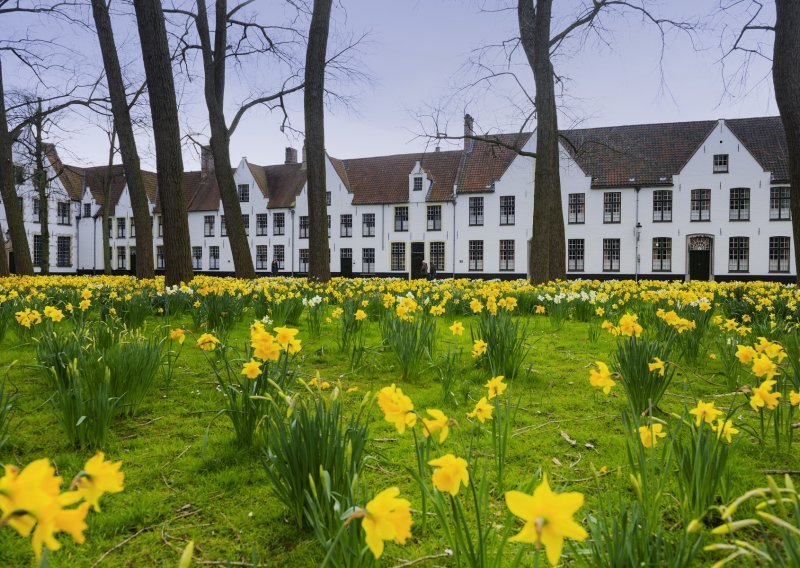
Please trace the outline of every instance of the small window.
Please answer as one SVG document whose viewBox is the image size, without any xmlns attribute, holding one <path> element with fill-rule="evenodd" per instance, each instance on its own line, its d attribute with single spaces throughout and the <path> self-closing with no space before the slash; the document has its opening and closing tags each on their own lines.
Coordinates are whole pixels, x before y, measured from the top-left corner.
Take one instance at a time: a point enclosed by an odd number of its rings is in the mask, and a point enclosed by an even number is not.
<svg viewBox="0 0 800 568">
<path fill-rule="evenodd" d="M 125 246 L 117 247 L 117 270 L 126 270 L 126 254 L 127 250 Z"/>
<path fill-rule="evenodd" d="M 117 238 L 126 238 L 126 218 L 117 218 L 116 222 L 117 224 Z"/>
<path fill-rule="evenodd" d="M 352 214 L 341 214 L 340 219 L 341 237 L 347 238 L 352 237 Z"/>
<path fill-rule="evenodd" d="M 72 267 L 72 256 L 71 258 L 72 246 L 71 237 L 67 236 L 59 236 L 57 239 L 57 267 Z"/>
<path fill-rule="evenodd" d="M 192 246 L 192 265 L 194 270 L 202 270 L 202 261 L 203 251 L 202 247 L 198 246 Z"/>
<path fill-rule="evenodd" d="M 500 225 L 515 225 L 515 196 L 500 196 Z"/>
<path fill-rule="evenodd" d="M 469 271 L 482 271 L 484 267 L 483 264 L 484 259 L 483 250 L 483 240 L 470 240 L 468 244 L 469 258 Z"/>
<path fill-rule="evenodd" d="M 729 272 L 749 272 L 749 237 L 729 237 Z"/>
<path fill-rule="evenodd" d="M 269 270 L 268 245 L 256 245 L 256 270 Z"/>
<path fill-rule="evenodd" d="M 437 272 L 441 272 L 445 270 L 445 242 L 431 242 L 429 245 L 429 259 L 431 266 L 435 268 Z"/>
<path fill-rule="evenodd" d="M 240 184 L 237 188 L 238 196 L 241 203 L 249 202 L 250 193 L 248 184 Z"/>
<path fill-rule="evenodd" d="M 469 197 L 469 226 L 482 226 L 484 223 L 484 201 L 483 197 Z"/>
<path fill-rule="evenodd" d="M 404 206 L 400 207 L 395 207 L 395 231 L 400 232 L 404 232 L 408 231 L 409 219 L 409 214 L 408 207 Z"/>
<path fill-rule="evenodd" d="M 711 189 L 693 189 L 691 192 L 691 202 L 690 221 L 710 221 L 710 213 Z"/>
<path fill-rule="evenodd" d="M 401 242 L 391 243 L 391 271 L 402 271 L 406 269 L 406 264 L 405 243 Z"/>
<path fill-rule="evenodd" d="M 581 224 L 585 223 L 585 193 L 571 193 L 568 197 L 568 224 Z"/>
<path fill-rule="evenodd" d="M 672 190 L 656 190 L 653 194 L 653 222 L 672 222 Z"/>
<path fill-rule="evenodd" d="M 33 262 L 34 266 L 42 266 L 42 239 L 40 234 L 34 234 L 33 237 Z"/>
<path fill-rule="evenodd" d="M 156 269 L 163 270 L 165 265 L 164 262 L 164 249 L 163 245 L 157 245 L 156 250 Z"/>
<path fill-rule="evenodd" d="M 790 201 L 790 188 L 788 187 L 772 187 L 770 190 L 770 220 L 791 220 Z"/>
<path fill-rule="evenodd" d="M 285 213 L 281 212 L 273 214 L 273 234 L 276 236 L 285 235 Z"/>
<path fill-rule="evenodd" d="M 83 206 L 83 216 L 84 218 L 88 218 L 92 216 L 91 207 L 91 203 L 85 203 Z"/>
<path fill-rule="evenodd" d="M 299 272 L 304 273 L 308 273 L 309 253 L 309 249 L 299 249 Z"/>
<path fill-rule="evenodd" d="M 671 241 L 673 239 L 666 237 L 657 237 L 653 239 L 653 263 L 652 268 L 654 272 L 666 272 L 671 271 L 671 254 L 672 250 Z"/>
<path fill-rule="evenodd" d="M 713 156 L 713 173 L 728 173 L 729 169 L 729 155 L 725 154 L 718 154 Z"/>
<path fill-rule="evenodd" d="M 362 273 L 369 274 L 375 274 L 375 248 L 363 248 L 362 251 Z"/>
<path fill-rule="evenodd" d="M 500 264 L 499 269 L 501 271 L 513 271 L 515 263 L 515 240 L 500 240 L 499 245 Z"/>
<path fill-rule="evenodd" d="M 34 197 L 32 200 L 32 210 L 33 222 L 38 222 L 40 213 L 40 202 L 39 198 Z"/>
<path fill-rule="evenodd" d="M 604 195 L 604 213 L 603 222 L 607 224 L 612 223 L 621 223 L 621 192 L 606 192 Z"/>
<path fill-rule="evenodd" d="M 416 191 L 421 191 L 423 188 L 423 178 L 420 176 L 415 176 L 413 179 L 413 190 Z"/>
<path fill-rule="evenodd" d="M 788 273 L 790 269 L 790 237 L 770 237 L 769 242 L 769 272 Z"/>
<path fill-rule="evenodd" d="M 158 225 L 157 236 L 162 237 L 163 237 L 163 215 L 158 215 Z"/>
<path fill-rule="evenodd" d="M 69 202 L 57 202 L 57 223 L 60 225 L 71 225 L 71 210 Z"/>
<path fill-rule="evenodd" d="M 440 231 L 442 228 L 442 210 L 441 205 L 428 205 L 427 208 L 427 231 Z"/>
<path fill-rule="evenodd" d="M 603 272 L 619 272 L 620 268 L 620 239 L 603 239 Z"/>
<path fill-rule="evenodd" d="M 268 236 L 268 215 L 265 213 L 257 213 L 256 216 L 256 236 Z"/>
<path fill-rule="evenodd" d="M 250 223 L 249 222 L 249 214 L 243 214 L 242 216 L 242 220 L 244 228 L 245 234 L 247 236 L 249 236 Z"/>
<path fill-rule="evenodd" d="M 580 272 L 584 272 L 584 239 L 568 239 L 568 271 Z"/>
<path fill-rule="evenodd" d="M 129 234 L 130 238 L 134 238 L 136 235 L 136 229 L 135 222 L 133 218 L 131 218 L 130 221 L 129 225 L 130 229 L 129 230 Z"/>
<path fill-rule="evenodd" d="M 327 191 L 326 194 L 326 204 L 329 208 L 332 204 L 332 195 L 330 191 Z"/>
<path fill-rule="evenodd" d="M 750 218 L 750 188 L 731 188 L 730 193 L 730 205 L 729 220 L 734 221 L 748 221 Z"/>
<path fill-rule="evenodd" d="M 364 213 L 362 216 L 362 236 L 367 237 L 375 237 L 375 213 Z"/>
<path fill-rule="evenodd" d="M 219 266 L 220 252 L 219 246 L 209 246 L 209 270 L 219 270 Z"/>
<path fill-rule="evenodd" d="M 274 245 L 273 250 L 273 259 L 278 261 L 278 267 L 280 270 L 284 270 L 285 254 L 285 245 Z"/>
<path fill-rule="evenodd" d="M 220 236 L 222 237 L 226 237 L 227 235 L 227 228 L 225 215 L 221 215 L 220 218 L 220 225 L 221 229 Z"/>
<path fill-rule="evenodd" d="M 299 238 L 304 239 L 309 239 L 309 221 L 308 216 L 299 216 Z"/>
<path fill-rule="evenodd" d="M 213 215 L 204 216 L 204 237 L 215 237 L 215 218 Z"/>
</svg>

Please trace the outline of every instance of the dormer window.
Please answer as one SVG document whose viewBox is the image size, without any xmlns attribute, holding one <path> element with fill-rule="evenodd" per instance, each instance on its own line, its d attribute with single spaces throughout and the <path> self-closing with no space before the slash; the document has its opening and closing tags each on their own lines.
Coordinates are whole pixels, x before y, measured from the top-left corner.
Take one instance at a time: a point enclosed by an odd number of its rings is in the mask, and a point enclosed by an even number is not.
<svg viewBox="0 0 800 568">
<path fill-rule="evenodd" d="M 729 154 L 719 154 L 713 156 L 713 173 L 729 173 Z"/>
<path fill-rule="evenodd" d="M 84 210 L 83 217 L 87 218 L 91 217 L 91 203 L 85 203 L 83 207 L 84 207 Z"/>
<path fill-rule="evenodd" d="M 415 176 L 413 180 L 413 190 L 416 191 L 421 191 L 423 187 L 423 178 L 420 176 Z"/>
</svg>

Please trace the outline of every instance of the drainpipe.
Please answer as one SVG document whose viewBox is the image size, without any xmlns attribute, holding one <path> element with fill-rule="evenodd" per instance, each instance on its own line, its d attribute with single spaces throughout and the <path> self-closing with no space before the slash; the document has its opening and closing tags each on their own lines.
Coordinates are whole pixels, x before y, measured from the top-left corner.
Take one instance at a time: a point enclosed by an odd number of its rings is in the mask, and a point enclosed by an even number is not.
<svg viewBox="0 0 800 568">
<path fill-rule="evenodd" d="M 295 274 L 295 267 L 294 263 L 295 255 L 295 209 L 291 207 L 290 211 L 291 221 L 291 273 L 293 277 Z"/>
<path fill-rule="evenodd" d="M 457 190 L 455 185 L 452 196 L 453 210 L 453 225 L 452 250 L 452 262 L 453 270 L 451 279 L 454 280 L 456 271 L 455 272 L 456 264 L 456 206 Z"/>
<path fill-rule="evenodd" d="M 636 203 L 635 212 L 636 216 L 635 235 L 635 281 L 638 282 L 640 270 L 640 256 L 639 251 L 640 235 L 642 226 L 639 220 L 639 196 L 641 187 L 635 187 L 636 197 Z"/>
</svg>

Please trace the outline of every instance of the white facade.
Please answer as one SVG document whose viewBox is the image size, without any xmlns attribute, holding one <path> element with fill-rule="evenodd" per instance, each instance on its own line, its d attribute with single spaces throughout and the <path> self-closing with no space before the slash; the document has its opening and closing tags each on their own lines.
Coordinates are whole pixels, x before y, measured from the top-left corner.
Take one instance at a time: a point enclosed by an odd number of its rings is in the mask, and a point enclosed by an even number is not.
<svg viewBox="0 0 800 568">
<path fill-rule="evenodd" d="M 796 273 L 788 212 L 788 185 L 774 183 L 772 173 L 764 169 L 722 119 L 679 171 L 651 185 L 638 185 L 634 178 L 619 186 L 598 186 L 564 148 L 561 159 L 561 179 L 569 274 L 575 277 L 623 278 L 630 277 L 723 279 L 786 278 Z M 458 175 L 447 200 L 428 201 L 432 177 L 419 161 L 408 171 L 408 195 L 404 201 L 354 206 L 354 190 L 329 158 L 326 173 L 329 198 L 331 271 L 335 274 L 408 276 L 423 260 L 437 264 L 439 276 L 524 277 L 528 272 L 528 249 L 532 231 L 534 176 L 534 159 L 516 155 L 489 187 L 460 191 Z M 240 206 L 248 219 L 249 242 L 258 273 L 269 273 L 273 259 L 279 259 L 281 274 L 304 274 L 307 270 L 307 189 L 305 185 L 278 208 L 267 197 L 272 190 L 254 177 L 253 166 L 242 158 L 233 176 L 241 191 Z M 86 188 L 81 201 L 70 201 L 71 224 L 59 224 L 56 203 L 70 198 L 56 179 L 51 190 L 51 272 L 102 271 L 102 220 L 96 215 L 100 208 Z M 217 207 L 209 210 L 189 209 L 189 226 L 195 271 L 232 275 L 234 268 L 229 244 L 223 233 L 224 208 L 217 198 Z M 111 239 L 113 271 L 130 271 L 135 247 L 130 199 L 126 187 L 114 207 Z M 32 215 L 32 187 L 21 186 L 30 246 L 39 227 Z M 163 269 L 163 243 L 160 215 L 154 215 L 154 254 L 157 269 Z M 61 236 L 69 236 L 73 247 L 69 266 L 59 266 L 57 244 Z M 523 150 L 535 150 L 535 136 L 529 136 Z"/>
</svg>

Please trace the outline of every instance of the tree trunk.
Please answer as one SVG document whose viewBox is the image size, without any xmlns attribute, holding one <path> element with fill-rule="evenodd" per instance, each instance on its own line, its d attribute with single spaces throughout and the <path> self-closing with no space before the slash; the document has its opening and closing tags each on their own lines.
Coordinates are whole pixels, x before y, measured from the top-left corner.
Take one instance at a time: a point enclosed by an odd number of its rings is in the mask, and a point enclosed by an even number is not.
<svg viewBox="0 0 800 568">
<path fill-rule="evenodd" d="M 306 164 L 309 219 L 309 278 L 324 282 L 330 280 L 330 257 L 328 234 L 325 168 L 326 163 L 324 132 L 324 81 L 327 46 L 332 5 L 332 0 L 314 0 L 306 58 L 304 99 Z"/>
<path fill-rule="evenodd" d="M 112 274 L 112 253 L 110 240 L 113 228 L 110 213 L 111 189 L 112 187 L 113 175 L 114 150 L 116 135 L 115 127 L 111 132 L 106 175 L 104 178 L 103 189 L 103 197 L 102 236 L 104 261 L 103 266 L 103 273 L 107 275 Z"/>
<path fill-rule="evenodd" d="M 776 100 L 787 140 L 793 238 L 795 265 L 798 283 L 800 283 L 800 76 L 797 69 L 797 64 L 800 59 L 800 3 L 795 0 L 776 0 L 776 18 L 773 63 L 773 78 Z"/>
<path fill-rule="evenodd" d="M 135 273 L 138 278 L 153 278 L 155 274 L 153 254 L 153 234 L 151 216 L 132 125 L 131 117 L 107 4 L 105 0 L 92 0 L 93 13 L 106 74 L 115 128 L 119 141 L 119 145 L 127 187 L 129 191 L 133 213 L 133 222 L 136 228 L 136 260 Z"/>
<path fill-rule="evenodd" d="M 534 181 L 534 205 L 532 238 L 529 260 L 531 283 L 536 284 L 566 276 L 565 237 L 561 196 L 559 158 L 558 126 L 553 71 L 550 55 L 550 32 L 552 0 L 537 0 L 535 9 L 532 0 L 518 0 L 518 15 L 521 41 L 529 64 L 533 72 L 536 87 L 535 102 L 537 122 L 536 133 L 536 155 Z"/>
<path fill-rule="evenodd" d="M 239 198 L 230 159 L 230 140 L 223 109 L 227 37 L 227 1 L 218 0 L 216 4 L 216 22 L 214 47 L 212 49 L 206 4 L 204 0 L 198 0 L 197 4 L 198 8 L 196 22 L 202 50 L 204 67 L 204 91 L 211 132 L 210 144 L 214 163 L 214 172 L 218 185 L 225 214 L 226 228 L 234 263 L 236 277 L 252 279 L 256 276 L 249 244 L 245 230 Z"/>
<path fill-rule="evenodd" d="M 148 87 L 156 152 L 158 190 L 164 230 L 165 278 L 167 285 L 176 285 L 182 282 L 189 282 L 193 277 L 187 209 L 183 186 L 183 168 L 178 111 L 168 43 L 162 6 L 158 0 L 134 0 L 134 5 Z"/>
<path fill-rule="evenodd" d="M 34 151 L 35 171 L 33 180 L 37 197 L 39 201 L 39 212 L 38 219 L 40 227 L 40 274 L 49 274 L 50 260 L 49 202 L 47 191 L 48 175 L 45 166 L 45 150 L 43 140 L 43 131 L 44 127 L 41 100 L 37 104 L 37 113 L 34 118 L 33 127 L 35 131 Z"/>
<path fill-rule="evenodd" d="M 2 74 L 2 62 L 0 59 L 0 196 L 4 205 L 10 238 L 14 254 L 15 266 L 15 273 L 23 275 L 33 275 L 33 266 L 25 228 L 21 202 L 16 192 L 14 174 L 14 167 L 12 151 L 12 139 L 8 128 Z M 8 273 L 7 260 L 2 263 L 6 265 L 5 272 Z"/>
</svg>

